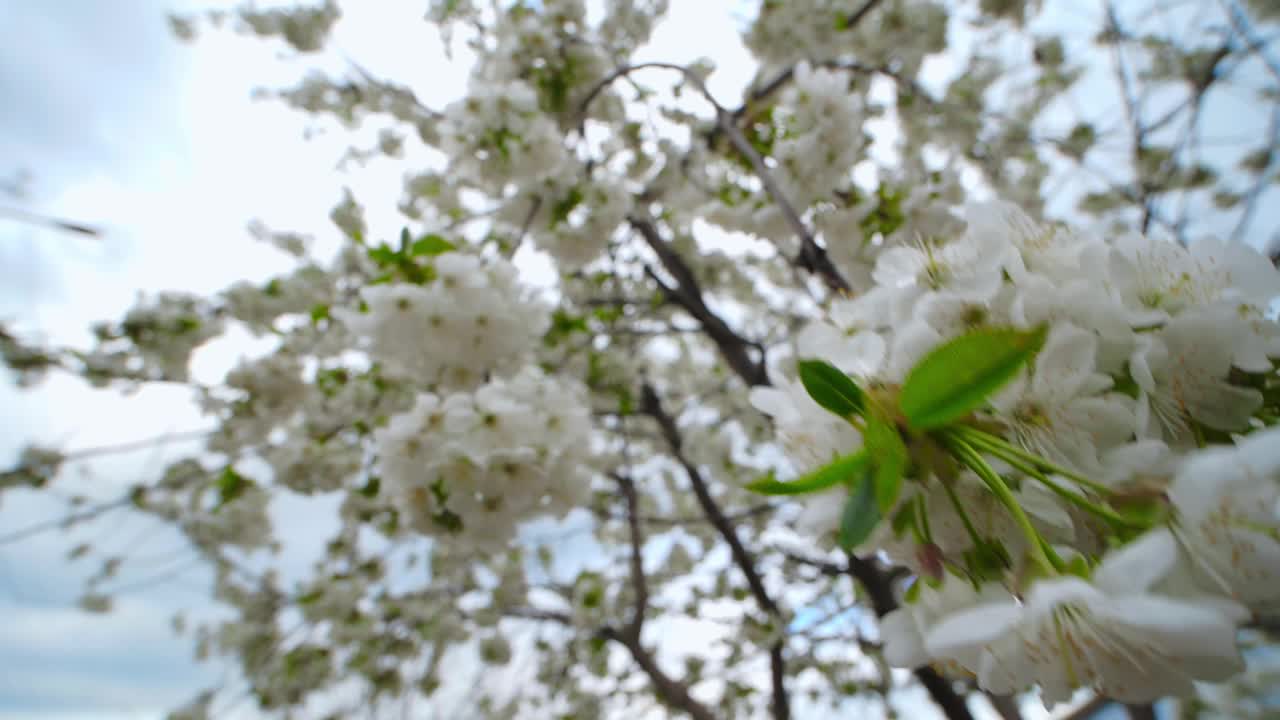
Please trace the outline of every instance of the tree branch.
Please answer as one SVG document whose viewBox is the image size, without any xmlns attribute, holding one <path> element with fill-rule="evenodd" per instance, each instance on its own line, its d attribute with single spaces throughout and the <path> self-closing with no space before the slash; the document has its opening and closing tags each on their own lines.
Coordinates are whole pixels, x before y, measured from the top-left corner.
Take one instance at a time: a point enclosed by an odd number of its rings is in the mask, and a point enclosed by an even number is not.
<svg viewBox="0 0 1280 720">
<path fill-rule="evenodd" d="M 769 384 L 763 351 L 758 360 L 751 357 L 748 348 L 760 346 L 743 339 L 706 305 L 702 290 L 691 268 L 660 234 L 651 219 L 632 215 L 627 220 L 637 230 L 658 258 L 663 267 L 676 281 L 677 287 L 669 287 L 650 271 L 650 275 L 659 285 L 665 295 L 684 309 L 697 320 L 709 338 L 713 341 L 732 370 L 751 386 Z"/>
<path fill-rule="evenodd" d="M 630 476 L 616 472 L 613 476 L 618 483 L 626 503 L 628 532 L 631 547 L 630 558 L 630 568 L 631 580 L 635 594 L 635 605 L 632 618 L 623 632 L 639 639 L 649 601 L 648 586 L 643 567 L 643 549 L 644 541 L 639 519 L 639 504 L 635 484 Z"/>
<path fill-rule="evenodd" d="M 732 146 L 746 158 L 769 196 L 779 208 L 788 224 L 801 241 L 800 266 L 816 274 L 834 291 L 849 293 L 851 287 L 828 257 L 825 249 L 818 245 L 813 234 L 808 228 L 793 205 L 777 183 L 760 155 L 739 129 L 731 113 L 715 104 L 717 124 L 727 136 Z"/>
<path fill-rule="evenodd" d="M 663 671 L 652 654 L 644 647 L 639 638 L 611 627 L 605 627 L 600 632 L 600 636 L 618 643 L 628 650 L 632 657 L 649 678 L 659 698 L 671 708 L 682 711 L 696 720 L 715 720 L 715 717 L 709 709 L 690 695 L 687 687 L 682 683 L 673 679 Z"/>
<path fill-rule="evenodd" d="M 1130 720 L 1156 720 L 1157 715 L 1152 704 L 1148 703 L 1142 704 L 1125 705 Z"/>
<path fill-rule="evenodd" d="M 646 382 L 642 387 L 641 412 L 651 417 L 657 422 L 673 456 L 686 472 L 697 500 L 708 520 L 729 546 L 732 558 L 746 578 L 749 590 L 758 605 L 776 621 L 781 621 L 781 610 L 769 594 L 757 568 L 755 558 L 742 542 L 732 524 L 710 493 L 709 486 L 699 470 L 682 452 L 683 442 L 674 418 L 666 411 L 652 386 Z M 775 720 L 790 720 L 789 698 L 785 685 L 785 663 L 784 650 L 785 638 L 780 637 L 770 648 L 770 662 L 772 693 L 771 707 Z"/>
<path fill-rule="evenodd" d="M 699 76 L 686 67 L 670 63 L 648 62 L 619 67 L 596 84 L 584 98 L 579 108 L 579 130 L 580 134 L 590 104 L 606 87 L 619 78 L 641 69 L 661 69 L 679 72 L 711 105 L 715 114 L 717 126 L 726 134 L 734 148 L 746 158 L 769 196 L 779 208 L 787 222 L 802 242 L 801 261 L 803 267 L 820 276 L 831 289 L 847 293 L 851 288 L 827 256 L 826 251 L 817 244 L 812 233 L 805 224 L 794 206 L 781 190 L 759 153 L 755 150 L 738 129 L 733 113 L 725 109 L 714 97 Z"/>
<path fill-rule="evenodd" d="M 848 573 L 855 578 L 868 594 L 877 617 L 881 618 L 896 609 L 898 604 L 894 594 L 890 574 L 873 559 L 864 559 L 848 554 Z M 940 707 L 949 720 L 973 720 L 964 698 L 956 692 L 951 682 L 926 665 L 914 670 L 915 676 L 928 691 L 936 704 Z"/>
<path fill-rule="evenodd" d="M 880 4 L 882 0 L 868 0 L 859 9 L 844 19 L 843 30 L 848 31 L 854 29 L 876 6 Z"/>
</svg>

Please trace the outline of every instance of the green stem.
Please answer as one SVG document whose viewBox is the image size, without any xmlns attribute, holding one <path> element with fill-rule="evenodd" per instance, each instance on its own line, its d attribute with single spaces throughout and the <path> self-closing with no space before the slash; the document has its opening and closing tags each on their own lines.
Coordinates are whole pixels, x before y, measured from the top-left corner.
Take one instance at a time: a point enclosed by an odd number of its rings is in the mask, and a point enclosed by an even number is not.
<svg viewBox="0 0 1280 720">
<path fill-rule="evenodd" d="M 933 544 L 933 539 L 924 497 L 923 495 L 918 495 L 913 499 L 914 504 L 913 511 L 915 513 L 919 530 L 922 537 L 918 538 L 922 544 Z"/>
<path fill-rule="evenodd" d="M 950 482 L 940 480 L 950 501 L 954 507 L 976 548 L 983 545 L 982 539 L 973 525 Z"/>
<path fill-rule="evenodd" d="M 1113 491 L 1105 485 L 1092 480 L 1012 444 L 1000 437 L 978 430 L 961 426 L 953 429 L 967 444 L 975 445 L 993 454 L 999 455 L 1004 459 L 1011 455 L 1031 464 L 1043 471 L 1065 477 L 1078 484 L 1102 495 L 1110 495 Z"/>
<path fill-rule="evenodd" d="M 1030 551 L 1034 560 L 1049 577 L 1056 576 L 1064 565 L 1035 528 L 1003 479 L 994 471 L 977 450 L 956 434 L 945 435 L 947 444 L 958 459 L 982 478 L 989 488 L 1001 503 L 1005 505 L 1031 545 Z"/>
<path fill-rule="evenodd" d="M 1092 501 L 1083 495 L 1061 485 L 1050 478 L 1039 469 L 1018 457 L 1006 454 L 1001 449 L 988 446 L 984 448 L 993 455 L 1003 460 L 1016 470 L 1039 481 L 1060 497 L 1088 512 L 1110 523 L 1124 527 L 1147 529 L 1147 524 L 1123 516 L 1113 510 Z"/>
</svg>

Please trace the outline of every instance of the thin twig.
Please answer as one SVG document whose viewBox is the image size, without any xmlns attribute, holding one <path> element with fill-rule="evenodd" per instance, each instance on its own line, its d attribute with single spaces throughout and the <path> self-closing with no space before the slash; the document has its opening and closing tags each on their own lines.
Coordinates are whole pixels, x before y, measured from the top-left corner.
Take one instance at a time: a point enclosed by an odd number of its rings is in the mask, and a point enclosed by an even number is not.
<svg viewBox="0 0 1280 720">
<path fill-rule="evenodd" d="M 104 234 L 101 230 L 84 224 L 37 214 L 10 207 L 0 207 L 0 217 L 7 217 L 22 222 L 44 226 L 63 231 L 99 239 Z"/>
<path fill-rule="evenodd" d="M 652 270 L 646 270 L 666 297 L 682 307 L 697 321 L 710 339 L 714 342 L 727 363 L 748 385 L 769 385 L 763 351 L 758 359 L 752 359 L 749 348 L 760 346 L 743 339 L 706 305 L 702 289 L 692 270 L 684 260 L 659 233 L 652 221 L 645 217 L 633 215 L 628 219 L 633 228 L 637 230 L 658 258 L 663 267 L 676 281 L 676 287 L 667 286 Z"/>
<path fill-rule="evenodd" d="M 746 579 L 749 590 L 759 606 L 777 622 L 783 621 L 781 609 L 770 595 L 757 568 L 755 556 L 746 548 L 733 525 L 712 496 L 708 484 L 697 467 L 683 454 L 683 441 L 675 420 L 665 409 L 652 385 L 646 383 L 642 386 L 641 412 L 653 418 L 660 428 L 672 455 L 685 471 L 699 504 L 709 521 L 729 546 L 731 556 Z M 788 720 L 790 716 L 789 696 L 785 686 L 785 637 L 780 637 L 770 648 L 770 669 L 772 692 L 771 707 L 775 720 Z"/>
</svg>

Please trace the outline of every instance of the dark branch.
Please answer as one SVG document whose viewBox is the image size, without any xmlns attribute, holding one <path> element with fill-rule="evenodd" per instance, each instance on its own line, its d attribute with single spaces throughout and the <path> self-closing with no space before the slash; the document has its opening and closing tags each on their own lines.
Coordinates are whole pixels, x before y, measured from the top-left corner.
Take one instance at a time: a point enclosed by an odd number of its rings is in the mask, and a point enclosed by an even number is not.
<svg viewBox="0 0 1280 720">
<path fill-rule="evenodd" d="M 844 19 L 843 29 L 847 31 L 853 29 L 878 5 L 883 1 L 881 0 L 867 0 L 862 7 Z"/>
<path fill-rule="evenodd" d="M 873 559 L 861 559 L 851 553 L 848 557 L 848 573 L 855 578 L 868 594 L 877 617 L 882 617 L 896 609 L 898 605 L 894 592 L 890 572 L 883 568 Z M 921 667 L 914 671 L 915 676 L 928 691 L 936 704 L 940 707 L 949 720 L 973 720 L 964 698 L 956 692 L 953 684 L 929 667 Z"/>
<path fill-rule="evenodd" d="M 70 233 L 87 236 L 95 239 L 102 237 L 103 232 L 99 229 L 77 222 L 37 214 L 10 207 L 0 207 L 0 217 L 8 217 L 17 221 L 43 226 Z"/>
<path fill-rule="evenodd" d="M 663 267 L 676 281 L 676 287 L 669 287 L 649 270 L 650 277 L 655 280 L 668 298 L 680 306 L 697 320 L 709 338 L 714 342 L 731 369 L 749 385 L 769 385 L 763 352 L 758 360 L 752 358 L 748 348 L 759 346 L 742 338 L 706 305 L 702 290 L 694 273 L 685 261 L 659 233 L 652 221 L 645 217 L 632 216 L 627 219 L 633 228 L 637 230 L 658 258 Z"/>
<path fill-rule="evenodd" d="M 647 525 L 666 526 L 678 526 L 708 522 L 704 515 L 661 516 L 640 514 L 638 518 L 639 522 Z M 754 517 L 767 514 L 778 509 L 779 504 L 772 502 L 758 503 L 725 515 L 733 522 L 750 519 Z M 595 507 L 592 512 L 599 518 L 606 519 L 625 520 L 627 516 L 610 513 L 607 508 Z"/>
<path fill-rule="evenodd" d="M 638 637 L 611 627 L 606 627 L 600 631 L 600 636 L 618 643 L 628 650 L 632 657 L 649 678 L 660 700 L 670 707 L 683 712 L 696 720 L 715 720 L 715 717 L 709 709 L 691 696 L 687 687 L 682 683 L 673 679 L 663 671 L 652 654 L 643 645 Z"/>
<path fill-rule="evenodd" d="M 1157 716 L 1153 705 L 1148 703 L 1147 704 L 1125 705 L 1126 709 L 1128 713 L 1130 720 L 1156 720 Z"/>
<path fill-rule="evenodd" d="M 642 387 L 641 412 L 653 418 L 658 425 L 672 455 L 685 471 L 701 508 L 709 521 L 729 546 L 732 558 L 747 580 L 749 590 L 759 606 L 777 622 L 781 621 L 781 610 L 765 588 L 763 580 L 756 566 L 756 559 L 742 542 L 731 522 L 712 496 L 708 484 L 697 467 L 683 453 L 683 442 L 675 420 L 663 407 L 653 387 L 646 382 Z M 784 639 L 780 638 L 770 648 L 770 668 L 772 691 L 771 707 L 775 720 L 788 720 L 790 716 L 789 698 L 785 685 Z"/>
<path fill-rule="evenodd" d="M 792 231 L 801 239 L 800 266 L 817 275 L 833 290 L 847 293 L 852 289 L 829 258 L 825 249 L 818 245 L 813 234 L 806 225 L 794 206 L 776 182 L 761 156 L 741 132 L 730 113 L 716 105 L 717 123 L 735 149 L 746 158 L 769 196 L 779 208 Z"/>
<path fill-rule="evenodd" d="M 631 547 L 630 556 L 630 572 L 635 598 L 635 605 L 632 618 L 624 632 L 629 635 L 640 637 L 649 601 L 648 586 L 643 567 L 643 551 L 644 541 L 639 518 L 639 504 L 635 484 L 631 477 L 617 472 L 613 477 L 618 483 L 626 503 L 628 532 Z"/>
</svg>

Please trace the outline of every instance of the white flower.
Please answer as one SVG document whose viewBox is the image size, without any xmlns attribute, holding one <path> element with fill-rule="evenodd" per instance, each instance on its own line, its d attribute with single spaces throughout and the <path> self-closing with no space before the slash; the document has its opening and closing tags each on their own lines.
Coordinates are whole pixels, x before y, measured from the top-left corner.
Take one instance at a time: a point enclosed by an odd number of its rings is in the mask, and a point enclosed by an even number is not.
<svg viewBox="0 0 1280 720">
<path fill-rule="evenodd" d="M 1038 223 L 1015 205 L 1001 201 L 973 203 L 965 208 L 964 216 L 970 232 L 999 238 L 1017 251 L 1005 254 L 1005 267 L 1015 282 L 1019 282 L 1031 272 L 1050 277 L 1059 282 L 1070 280 L 1078 271 L 1081 253 L 1091 242 L 1090 238 L 1072 231 L 1066 227 Z"/>
<path fill-rule="evenodd" d="M 779 166 L 778 178 L 788 199 L 802 207 L 829 197 L 832 190 L 846 184 L 853 167 L 861 158 L 868 140 L 862 131 L 864 114 L 860 95 L 850 92 L 847 76 L 843 73 L 824 69 L 814 69 L 805 61 L 796 66 L 793 81 L 783 94 L 774 117 L 785 129 L 771 151 Z"/>
<path fill-rule="evenodd" d="M 1009 312 L 1013 324 L 1028 329 L 1046 322 L 1052 325 L 1067 323 L 1092 331 L 1098 339 L 1095 361 L 1098 369 L 1110 372 L 1119 371 L 1133 348 L 1134 336 L 1126 311 L 1113 294 L 1107 292 L 1088 271 L 1079 271 L 1080 277 L 1058 281 L 1043 275 L 1025 274 L 1014 284 L 1014 297 Z"/>
<path fill-rule="evenodd" d="M 864 379 L 874 376 L 883 364 L 886 353 L 886 344 L 883 337 L 872 331 L 852 331 L 838 326 L 832 322 L 819 320 L 808 324 L 797 338 L 797 350 L 800 358 L 819 358 L 855 377 Z"/>
<path fill-rule="evenodd" d="M 446 107 L 439 128 L 442 149 L 452 160 L 455 173 L 494 192 L 499 192 L 511 182 L 535 183 L 564 168 L 569 159 L 562 134 L 553 120 L 539 109 L 537 92 L 526 83 L 519 81 L 501 82 L 478 80 L 470 95 Z"/>
<path fill-rule="evenodd" d="M 383 478 L 403 517 L 420 533 L 446 538 L 452 544 L 480 551 L 501 550 L 513 538 L 517 524 L 538 516 L 559 516 L 585 502 L 589 486 L 587 475 L 590 452 L 590 418 L 583 389 L 577 383 L 547 376 L 535 366 L 527 366 L 509 380 L 493 379 L 472 393 L 456 393 L 443 399 L 433 394 L 423 394 L 411 411 L 396 416 L 375 434 Z"/>
<path fill-rule="evenodd" d="M 836 457 L 856 451 L 862 446 L 861 435 L 849 423 L 824 409 L 813 401 L 799 381 L 784 378 L 774 387 L 757 387 L 750 390 L 749 400 L 754 408 L 772 417 L 785 452 L 801 471 L 815 469 L 829 462 Z"/>
<path fill-rule="evenodd" d="M 1155 480 L 1162 488 L 1174 473 L 1178 459 L 1171 449 L 1163 441 L 1148 439 L 1140 439 L 1134 442 L 1115 447 L 1103 454 L 1101 460 L 1103 472 L 1095 477 L 1114 488 L 1124 488 L 1137 485 L 1142 485 L 1144 480 Z"/>
<path fill-rule="evenodd" d="M 1234 386 L 1227 381 L 1235 348 L 1235 332 L 1231 324 L 1219 321 L 1212 313 L 1191 313 L 1171 320 L 1158 334 L 1140 334 L 1137 339 L 1137 347 L 1130 359 L 1130 372 L 1140 391 L 1136 411 L 1137 432 L 1142 436 L 1188 444 L 1194 439 L 1191 420 L 1220 431 L 1239 431 L 1248 427 L 1249 419 L 1262 403 L 1258 390 Z"/>
<path fill-rule="evenodd" d="M 475 387 L 488 370 L 507 370 L 519 366 L 551 322 L 549 308 L 537 301 L 519 284 L 514 266 L 502 259 L 482 260 L 466 253 L 448 252 L 435 257 L 436 280 L 426 285 L 392 284 L 366 286 L 360 293 L 367 309 L 363 312 L 338 307 L 333 312 L 362 342 L 372 357 L 383 364 L 389 373 L 432 387 L 441 382 L 460 387 Z"/>
<path fill-rule="evenodd" d="M 918 667 L 929 663 L 931 658 L 925 647 L 924 638 L 941 619 L 971 607 L 1006 600 L 1010 595 L 1000 584 L 989 583 L 976 590 L 971 583 L 955 578 L 949 578 L 938 587 L 924 583 L 915 602 L 903 605 L 880 619 L 880 631 L 884 646 L 884 660 L 894 667 Z"/>
<path fill-rule="evenodd" d="M 1111 257 L 1109 280 L 1130 310 L 1135 326 L 1160 322 L 1189 308 L 1221 302 L 1237 302 L 1264 307 L 1280 293 L 1280 274 L 1267 258 L 1245 244 L 1208 239 L 1197 242 L 1188 250 L 1177 244 L 1131 234 L 1118 239 Z"/>
<path fill-rule="evenodd" d="M 1280 608 L 1280 436 L 1280 429 L 1273 428 L 1247 436 L 1236 448 L 1218 447 L 1195 452 L 1181 467 L 1167 494 L 1178 514 L 1173 530 L 1189 559 L 1193 574 L 1203 587 L 1232 598 L 1255 610 L 1272 611 Z"/>
<path fill-rule="evenodd" d="M 1151 534 L 1108 556 L 1093 574 L 1092 582 L 1073 576 L 1045 579 L 1033 585 L 1023 604 L 1012 599 L 980 605 L 951 615 L 928 633 L 925 646 L 932 657 L 966 663 L 985 691 L 1002 694 L 1019 692 L 1039 683 L 1046 703 L 1064 702 L 1078 687 L 1090 687 L 1101 695 L 1124 702 L 1148 702 L 1167 695 L 1190 695 L 1195 680 L 1218 681 L 1226 679 L 1244 667 L 1236 645 L 1236 623 L 1243 617 L 1239 611 L 1229 613 L 1221 603 L 1205 603 L 1151 594 L 1149 588 L 1169 571 L 1176 558 L 1176 548 L 1167 535 Z"/>
<path fill-rule="evenodd" d="M 1133 414 L 1128 398 L 1118 394 L 1101 394 L 1112 386 L 1110 378 L 1093 371 L 1097 342 L 1093 334 L 1070 325 L 1054 327 L 1031 372 L 1020 376 L 990 400 L 996 416 L 1008 426 L 1008 434 L 1019 445 L 1052 461 L 1066 464 L 1083 472 L 1099 470 L 1098 453 L 1127 441 L 1133 434 Z"/>
<path fill-rule="evenodd" d="M 1004 238 L 970 233 L 959 239 L 939 245 L 922 239 L 913 246 L 900 246 L 887 249 L 878 258 L 873 277 L 878 284 L 897 292 L 898 298 L 894 304 L 899 313 L 905 308 L 914 306 L 915 299 L 937 291 L 965 301 L 984 302 L 993 298 L 1001 285 L 1003 259 L 1009 250 Z"/>
</svg>

